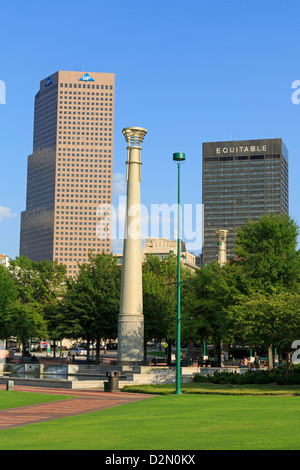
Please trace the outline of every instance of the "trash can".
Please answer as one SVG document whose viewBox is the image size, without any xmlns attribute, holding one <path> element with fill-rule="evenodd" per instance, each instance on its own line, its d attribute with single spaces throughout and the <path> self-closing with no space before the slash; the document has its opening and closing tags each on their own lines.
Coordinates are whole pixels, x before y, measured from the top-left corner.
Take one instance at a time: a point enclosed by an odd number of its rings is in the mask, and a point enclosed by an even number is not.
<svg viewBox="0 0 300 470">
<path fill-rule="evenodd" d="M 119 378 L 121 375 L 122 374 L 118 371 L 109 371 L 105 374 L 108 378 L 107 392 L 117 392 L 119 389 Z"/>
</svg>

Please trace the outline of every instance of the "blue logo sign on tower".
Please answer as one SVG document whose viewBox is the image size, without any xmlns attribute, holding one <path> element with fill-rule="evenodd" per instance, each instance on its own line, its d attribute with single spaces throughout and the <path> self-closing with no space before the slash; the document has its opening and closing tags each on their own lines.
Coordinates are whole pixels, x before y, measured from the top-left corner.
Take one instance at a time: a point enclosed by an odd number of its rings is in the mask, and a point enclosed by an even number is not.
<svg viewBox="0 0 300 470">
<path fill-rule="evenodd" d="M 79 81 L 87 81 L 85 82 L 90 81 L 94 81 L 94 80 L 87 72 L 84 76 L 83 74 L 83 78 L 82 76 Z"/>
<path fill-rule="evenodd" d="M 47 82 L 46 80 L 45 86 L 49 86 L 53 83 L 50 77 L 48 77 Z"/>
</svg>

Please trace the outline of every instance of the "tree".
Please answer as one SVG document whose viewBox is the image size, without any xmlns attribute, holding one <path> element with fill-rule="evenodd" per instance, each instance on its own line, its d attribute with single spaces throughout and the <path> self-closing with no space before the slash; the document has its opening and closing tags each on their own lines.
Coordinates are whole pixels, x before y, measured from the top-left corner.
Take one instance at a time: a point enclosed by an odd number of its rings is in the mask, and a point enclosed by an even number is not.
<svg viewBox="0 0 300 470">
<path fill-rule="evenodd" d="M 11 274 L 8 269 L 1 265 L 0 266 L 0 338 L 3 339 L 7 338 L 13 334 L 11 315 L 13 307 L 18 295 L 17 287 Z"/>
<path fill-rule="evenodd" d="M 235 310 L 240 312 L 248 306 L 257 306 L 258 296 L 262 296 L 259 304 L 262 309 L 260 315 L 252 316 L 252 331 L 264 331 L 268 342 L 269 367 L 273 367 L 272 352 L 274 341 L 263 327 L 263 320 L 264 312 L 269 312 L 269 308 L 274 308 L 274 314 L 278 313 L 276 325 L 281 325 L 282 333 L 286 329 L 284 312 L 280 307 L 282 300 L 278 296 L 280 292 L 292 294 L 299 291 L 300 281 L 300 254 L 297 248 L 297 240 L 299 233 L 299 228 L 295 221 L 288 215 L 279 215 L 269 214 L 254 222 L 249 221 L 244 227 L 238 229 L 235 250 L 240 265 L 249 279 L 251 292 L 246 299 L 240 296 L 239 305 Z M 245 323 L 244 328 L 244 335 L 248 335 Z M 253 328 L 255 320 L 259 328 Z M 280 334 L 277 328 L 276 335 Z M 263 303 L 262 298 L 266 299 Z"/>
<path fill-rule="evenodd" d="M 144 343 L 145 361 L 146 359 L 146 350 L 147 342 L 153 340 L 159 341 L 166 340 L 168 344 L 168 361 L 170 364 L 171 358 L 171 352 L 172 344 L 176 339 L 177 286 L 177 258 L 171 254 L 166 258 L 160 260 L 157 256 L 151 255 L 148 257 L 143 267 L 143 302 L 144 324 Z M 184 300 L 189 292 L 192 275 L 188 268 L 181 270 L 181 278 L 182 286 L 181 290 L 182 300 L 182 316 L 184 316 Z"/>
<path fill-rule="evenodd" d="M 26 353 L 26 345 L 27 341 L 31 338 L 43 338 L 47 337 L 47 326 L 46 322 L 43 317 L 42 309 L 29 303 L 23 303 L 18 300 L 12 305 L 11 319 L 13 326 L 13 335 L 17 337 L 21 342 L 23 346 L 22 353 L 23 357 Z"/>
<path fill-rule="evenodd" d="M 23 354 L 25 354 L 25 342 L 32 338 L 46 339 L 53 330 L 51 322 L 47 322 L 48 304 L 53 304 L 63 295 L 66 279 L 66 267 L 50 260 L 35 262 L 23 256 L 21 256 L 10 262 L 9 270 L 14 280 L 17 287 L 18 296 L 18 301 L 14 312 L 12 326 L 14 335 L 21 339 L 23 343 Z M 30 326 L 30 318 L 32 322 L 32 329 Z M 24 323 L 23 328 L 21 323 L 23 320 Z M 50 326 L 49 330 L 46 326 Z"/>
<path fill-rule="evenodd" d="M 144 359 L 146 362 L 147 348 L 147 342 L 154 340 L 160 342 L 163 340 L 171 337 L 172 322 L 174 321 L 174 315 L 176 311 L 176 299 L 174 287 L 172 284 L 176 278 L 176 266 L 173 255 L 167 258 L 169 259 L 161 260 L 155 256 L 149 256 L 143 267 L 143 303 L 144 325 Z"/>
<path fill-rule="evenodd" d="M 66 267 L 56 261 L 53 262 L 49 260 L 35 262 L 23 256 L 11 261 L 9 269 L 14 278 L 18 288 L 18 298 L 24 303 L 28 303 L 41 305 L 45 305 L 49 302 L 54 301 L 62 295 L 66 279 Z"/>
<path fill-rule="evenodd" d="M 253 292 L 251 296 L 240 296 L 238 304 L 230 307 L 229 311 L 229 315 L 234 323 L 243 331 L 244 341 L 247 341 L 256 346 L 267 346 L 270 352 L 271 346 L 276 347 L 287 353 L 288 358 L 287 365 L 287 371 L 289 371 L 290 359 L 293 350 L 292 345 L 294 341 L 300 338 L 300 296 L 298 292 L 294 293 L 277 291 L 274 287 L 271 292 L 265 293 L 257 292 Z M 273 369 L 273 361 L 271 353 L 269 356 L 269 368 Z"/>
<path fill-rule="evenodd" d="M 52 340 L 54 345 L 54 357 L 56 357 L 56 345 L 59 340 L 63 340 L 64 336 L 62 332 L 62 328 L 60 328 L 60 314 L 59 299 L 56 299 L 49 302 L 42 307 L 43 311 L 43 316 L 46 322 L 47 326 L 47 334 L 48 338 Z"/>
<path fill-rule="evenodd" d="M 248 283 L 243 271 L 237 263 L 229 263 L 222 267 L 217 262 L 213 262 L 199 270 L 192 279 L 190 294 L 186 299 L 186 310 L 192 318 L 191 324 L 185 327 L 186 328 L 189 340 L 196 343 L 200 342 L 202 346 L 204 342 L 210 341 L 216 345 L 218 361 L 221 366 L 221 344 L 232 341 L 234 337 L 233 325 L 227 315 L 227 307 L 235 303 L 235 296 L 241 292 L 247 292 L 248 287 Z"/>
<path fill-rule="evenodd" d="M 235 241 L 235 251 L 240 263 L 244 268 L 254 289 L 262 289 L 264 292 L 271 291 L 274 286 L 289 290 L 299 287 L 300 281 L 300 254 L 297 248 L 297 239 L 299 235 L 299 228 L 294 220 L 286 214 L 280 215 L 269 214 L 253 222 L 250 219 L 245 226 L 241 227 L 237 230 L 237 237 Z"/>
<path fill-rule="evenodd" d="M 82 338 L 87 340 L 89 345 L 90 340 L 96 340 L 96 360 L 99 359 L 100 342 L 101 338 L 117 338 L 117 333 L 118 317 L 120 297 L 121 271 L 117 263 L 117 257 L 103 253 L 94 255 L 89 254 L 89 262 L 79 265 L 79 272 L 76 280 L 69 279 L 67 283 L 66 293 L 64 298 L 60 303 L 59 313 L 60 323 L 60 332 L 64 337 L 73 338 Z"/>
</svg>

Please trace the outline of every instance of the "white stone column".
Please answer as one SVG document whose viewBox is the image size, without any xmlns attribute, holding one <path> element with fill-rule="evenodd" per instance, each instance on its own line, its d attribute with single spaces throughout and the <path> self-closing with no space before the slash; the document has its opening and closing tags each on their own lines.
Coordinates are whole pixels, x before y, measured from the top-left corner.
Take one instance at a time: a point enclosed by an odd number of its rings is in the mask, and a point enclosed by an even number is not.
<svg viewBox="0 0 300 470">
<path fill-rule="evenodd" d="M 118 364 L 141 364 L 143 361 L 144 349 L 144 327 L 143 306 L 142 283 L 142 257 L 141 234 L 140 188 L 141 176 L 141 144 L 147 131 L 141 128 L 124 128 L 123 133 L 128 144 L 127 177 L 127 199 L 124 243 L 120 308 L 118 320 Z"/>
<path fill-rule="evenodd" d="M 218 236 L 219 257 L 219 262 L 220 266 L 224 266 L 227 260 L 226 240 L 228 232 L 228 230 L 219 230 L 215 232 Z"/>
</svg>

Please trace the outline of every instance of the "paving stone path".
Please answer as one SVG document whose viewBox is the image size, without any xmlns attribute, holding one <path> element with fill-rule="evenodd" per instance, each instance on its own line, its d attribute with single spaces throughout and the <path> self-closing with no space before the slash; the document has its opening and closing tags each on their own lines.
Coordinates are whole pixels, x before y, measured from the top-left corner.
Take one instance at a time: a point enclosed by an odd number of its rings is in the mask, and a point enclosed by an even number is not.
<svg viewBox="0 0 300 470">
<path fill-rule="evenodd" d="M 49 393 L 59 395 L 71 395 L 77 397 L 60 401 L 0 410 L 0 430 L 3 429 L 22 426 L 29 424 L 75 415 L 96 411 L 107 408 L 124 404 L 138 401 L 152 397 L 153 395 L 105 392 L 100 390 L 73 390 L 19 386 L 15 386 L 13 390 L 27 392 Z M 4 390 L 6 386 L 0 385 L 0 390 Z"/>
</svg>

